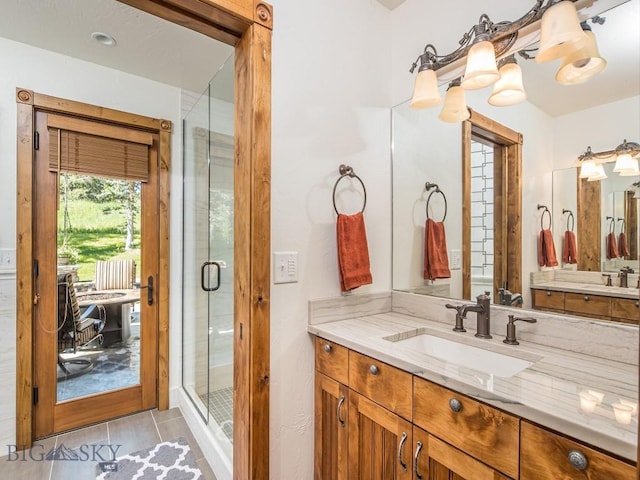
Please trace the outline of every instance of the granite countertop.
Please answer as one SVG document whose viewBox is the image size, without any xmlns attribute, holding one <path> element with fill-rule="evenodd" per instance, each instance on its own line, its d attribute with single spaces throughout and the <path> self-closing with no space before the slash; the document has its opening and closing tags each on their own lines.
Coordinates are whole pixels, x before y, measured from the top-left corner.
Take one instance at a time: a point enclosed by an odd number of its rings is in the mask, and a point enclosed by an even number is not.
<svg viewBox="0 0 640 480">
<path fill-rule="evenodd" d="M 625 288 L 617 286 L 607 286 L 600 284 L 586 283 L 582 284 L 578 283 L 559 281 L 544 281 L 529 285 L 531 289 L 536 289 L 558 291 L 583 294 L 590 294 L 614 297 L 618 298 L 639 299 L 639 290 L 636 288 Z"/>
<path fill-rule="evenodd" d="M 638 417 L 633 415 L 630 425 L 617 424 L 611 405 L 621 399 L 638 403 L 638 369 L 634 365 L 530 342 L 520 339 L 520 345 L 512 346 L 502 343 L 503 336 L 495 335 L 489 340 L 475 338 L 472 327 L 465 333 L 451 332 L 452 325 L 391 311 L 308 325 L 308 332 L 334 342 L 491 405 L 632 461 L 636 460 Z M 508 372 L 489 374 L 468 366 L 455 365 L 393 341 L 424 333 L 517 358 L 532 365 L 510 376 Z M 581 410 L 579 391 L 590 390 L 604 393 L 604 399 L 592 413 Z M 516 361 L 503 363 L 512 366 Z"/>
</svg>

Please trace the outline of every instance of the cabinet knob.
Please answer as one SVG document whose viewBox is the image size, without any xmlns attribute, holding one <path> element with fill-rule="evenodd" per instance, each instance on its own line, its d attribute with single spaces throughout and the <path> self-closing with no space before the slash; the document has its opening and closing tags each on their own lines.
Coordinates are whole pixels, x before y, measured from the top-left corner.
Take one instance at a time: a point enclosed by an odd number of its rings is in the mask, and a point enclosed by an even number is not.
<svg viewBox="0 0 640 480">
<path fill-rule="evenodd" d="M 379 371 L 378 367 L 375 365 L 371 365 L 369 369 L 371 374 L 373 375 L 377 375 Z"/>
<path fill-rule="evenodd" d="M 584 298 L 585 301 L 589 301 L 589 296 L 587 295 L 585 295 Z"/>
<path fill-rule="evenodd" d="M 324 347 L 325 352 L 329 353 L 330 351 L 331 353 L 332 349 L 331 345 L 327 344 L 325 344 Z"/>
<path fill-rule="evenodd" d="M 547 291 L 546 294 L 546 296 L 550 297 L 552 295 L 551 291 Z"/>
<path fill-rule="evenodd" d="M 635 307 L 640 307 L 640 302 L 636 301 L 635 303 Z"/>
<path fill-rule="evenodd" d="M 578 470 L 583 471 L 588 467 L 588 459 L 584 454 L 580 452 L 575 450 L 571 450 L 568 454 L 568 459 L 572 466 Z"/>
<path fill-rule="evenodd" d="M 460 401 L 456 398 L 451 398 L 449 401 L 449 405 L 452 411 L 457 413 L 461 411 L 462 407 L 462 405 Z"/>
</svg>

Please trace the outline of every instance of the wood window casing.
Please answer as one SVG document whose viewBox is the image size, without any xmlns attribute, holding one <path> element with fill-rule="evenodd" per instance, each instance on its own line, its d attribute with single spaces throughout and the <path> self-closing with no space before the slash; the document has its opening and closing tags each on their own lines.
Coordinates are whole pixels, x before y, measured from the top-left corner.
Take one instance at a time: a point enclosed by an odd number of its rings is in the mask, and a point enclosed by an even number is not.
<svg viewBox="0 0 640 480">
<path fill-rule="evenodd" d="M 254 0 L 119 0 L 124 3 L 235 47 L 235 131 L 234 160 L 236 164 L 235 183 L 235 263 L 237 270 L 235 281 L 234 356 L 235 381 L 233 478 L 244 479 L 269 478 L 269 407 L 270 255 L 271 103 L 271 51 L 273 16 L 270 4 Z M 33 360 L 31 355 L 34 290 L 32 281 L 33 259 L 32 249 L 33 201 L 33 112 L 36 105 L 51 112 L 65 112 L 82 105 L 81 114 L 87 117 L 101 118 L 105 115 L 122 113 L 33 93 L 25 89 L 17 90 L 17 301 L 17 353 L 16 444 L 28 448 L 33 440 L 32 422 Z M 159 261 L 160 272 L 169 273 L 169 202 L 170 122 L 160 121 L 160 148 L 161 180 L 160 231 L 161 253 Z M 159 330 L 158 387 L 159 409 L 167 409 L 169 400 L 169 329 L 168 320 L 169 282 L 163 282 L 158 292 L 160 317 Z M 139 127 L 154 127 L 145 123 L 145 116 L 132 120 Z"/>
</svg>

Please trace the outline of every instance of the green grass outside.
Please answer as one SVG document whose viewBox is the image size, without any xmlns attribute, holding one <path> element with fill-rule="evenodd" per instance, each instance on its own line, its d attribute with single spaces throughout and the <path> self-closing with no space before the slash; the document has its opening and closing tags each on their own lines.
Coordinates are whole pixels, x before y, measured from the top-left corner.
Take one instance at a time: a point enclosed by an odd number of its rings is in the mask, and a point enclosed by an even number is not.
<svg viewBox="0 0 640 480">
<path fill-rule="evenodd" d="M 140 263 L 140 234 L 139 221 L 137 217 L 134 232 L 134 246 L 131 250 L 125 251 L 125 225 L 124 214 L 117 210 L 116 202 L 108 203 L 97 203 L 86 200 L 68 200 L 68 210 L 71 227 L 67 235 L 67 244 L 78 251 L 78 260 L 75 264 L 80 266 L 78 273 L 80 281 L 93 281 L 95 274 L 95 262 L 99 260 L 120 259 L 134 259 L 139 271 Z M 64 206 L 62 203 L 58 213 L 58 246 L 63 242 Z"/>
</svg>

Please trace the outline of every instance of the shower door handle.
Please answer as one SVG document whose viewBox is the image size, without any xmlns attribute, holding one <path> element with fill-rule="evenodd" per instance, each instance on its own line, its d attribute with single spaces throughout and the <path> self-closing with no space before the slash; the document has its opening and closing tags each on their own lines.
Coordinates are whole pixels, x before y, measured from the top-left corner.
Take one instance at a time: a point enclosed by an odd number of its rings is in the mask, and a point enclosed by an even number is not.
<svg viewBox="0 0 640 480">
<path fill-rule="evenodd" d="M 154 284 L 153 276 L 148 276 L 148 280 L 147 285 L 140 286 L 140 289 L 147 289 L 147 304 L 152 306 L 153 302 Z"/>
<path fill-rule="evenodd" d="M 209 292 L 218 290 L 220 287 L 221 271 L 221 267 L 220 263 L 215 261 L 211 262 L 208 261 L 203 263 L 201 267 L 201 286 L 202 290 Z M 205 279 L 208 268 L 212 265 L 216 266 L 217 276 L 217 284 L 213 287 L 209 286 L 207 281 L 205 285 Z"/>
</svg>

